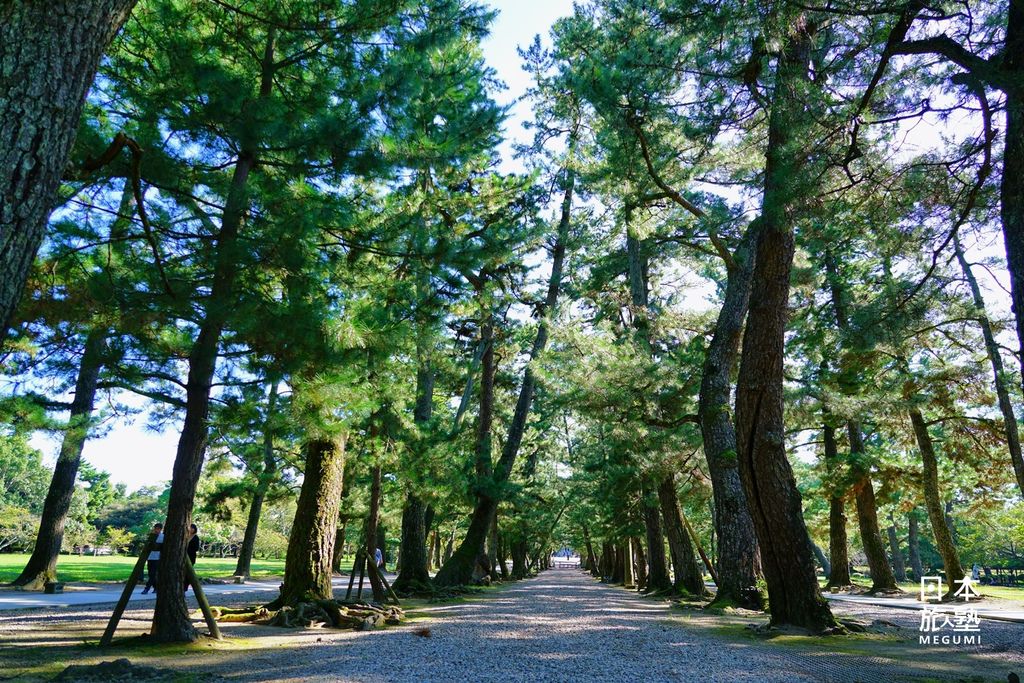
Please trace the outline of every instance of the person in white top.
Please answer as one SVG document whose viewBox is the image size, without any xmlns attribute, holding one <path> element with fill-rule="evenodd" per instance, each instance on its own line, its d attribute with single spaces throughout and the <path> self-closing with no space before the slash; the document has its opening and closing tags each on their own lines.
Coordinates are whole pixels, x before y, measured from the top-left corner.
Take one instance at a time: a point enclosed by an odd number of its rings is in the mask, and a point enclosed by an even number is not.
<svg viewBox="0 0 1024 683">
<path fill-rule="evenodd" d="M 147 569 L 148 577 L 146 585 L 142 592 L 144 595 L 151 590 L 156 593 L 155 583 L 157 574 L 159 570 L 159 565 L 164 536 L 162 530 L 163 526 L 160 522 L 153 525 L 153 533 L 157 534 L 153 548 L 149 554 L 147 561 Z"/>
</svg>

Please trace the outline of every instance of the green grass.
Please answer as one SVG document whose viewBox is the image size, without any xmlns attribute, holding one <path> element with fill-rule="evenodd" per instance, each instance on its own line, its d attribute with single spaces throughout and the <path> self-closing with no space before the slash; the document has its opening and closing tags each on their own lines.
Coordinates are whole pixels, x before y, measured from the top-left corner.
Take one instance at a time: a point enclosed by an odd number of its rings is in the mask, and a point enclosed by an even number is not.
<svg viewBox="0 0 1024 683">
<path fill-rule="evenodd" d="M 58 565 L 58 578 L 65 582 L 123 582 L 127 580 L 137 560 L 135 556 L 91 556 L 61 555 Z M 222 578 L 232 576 L 237 562 L 236 558 L 216 558 L 199 556 L 196 566 L 197 573 L 202 577 Z M 15 579 L 23 568 L 28 558 L 28 554 L 15 554 L 0 554 L 0 584 L 9 582 Z M 251 576 L 255 578 L 284 575 L 284 560 L 267 560 L 253 559 L 251 565 Z M 351 567 L 353 558 L 347 558 L 341 563 L 346 570 Z"/>
</svg>

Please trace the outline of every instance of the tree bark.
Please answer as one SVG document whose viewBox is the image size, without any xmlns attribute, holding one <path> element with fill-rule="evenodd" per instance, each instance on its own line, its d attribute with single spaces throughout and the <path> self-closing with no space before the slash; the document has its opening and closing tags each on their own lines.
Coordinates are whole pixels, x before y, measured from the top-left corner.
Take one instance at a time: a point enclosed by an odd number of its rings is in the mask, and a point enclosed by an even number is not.
<svg viewBox="0 0 1024 683">
<path fill-rule="evenodd" d="M 59 184 L 73 145 L 87 92 L 93 82 L 102 54 L 129 15 L 137 0 L 59 0 L 50 3 L 28 2 L 8 2 L 0 5 L 0 61 L 3 85 L 0 94 L 0 202 L 0 338 L 5 337 L 32 264 L 44 236 Z"/>
<path fill-rule="evenodd" d="M 648 572 L 644 584 L 644 589 L 650 592 L 660 593 L 669 591 L 672 587 L 672 582 L 669 575 L 665 553 L 665 545 L 662 524 L 662 517 L 656 493 L 644 489 L 643 511 L 646 535 Z"/>
<path fill-rule="evenodd" d="M 702 597 L 706 592 L 701 571 L 689 536 L 683 524 L 673 477 L 669 474 L 659 486 L 658 495 L 674 572 L 673 588 L 678 591 Z"/>
<path fill-rule="evenodd" d="M 87 335 L 79 365 L 74 398 L 71 404 L 69 420 L 42 511 L 40 524 L 33 551 L 22 572 L 11 584 L 27 590 L 42 590 L 47 582 L 56 581 L 56 572 L 67 516 L 72 500 L 83 447 L 89 435 L 94 404 L 107 336 L 107 329 L 95 328 Z"/>
<path fill-rule="evenodd" d="M 271 381 L 267 405 L 267 415 L 264 423 L 263 444 L 263 466 L 258 478 L 257 485 L 249 510 L 248 517 L 235 571 L 236 576 L 248 577 L 250 573 L 251 563 L 264 501 L 269 488 L 277 474 L 277 462 L 274 452 L 274 433 L 273 428 L 278 392 L 278 383 L 276 379 Z"/>
<path fill-rule="evenodd" d="M 1006 89 L 1004 149 L 1000 191 L 1001 217 L 1011 289 L 1012 309 L 1014 313 L 1019 344 L 1018 359 L 1024 373 L 1024 86 L 1020 85 L 1024 70 L 1024 0 L 1010 0 L 1008 9 L 1005 47 L 1002 53 L 1002 70 L 1011 78 L 1016 78 L 1017 87 Z M 1023 487 L 1020 471 L 1018 469 L 1018 483 Z"/>
<path fill-rule="evenodd" d="M 379 463 L 372 466 L 372 479 L 369 503 L 369 510 L 366 525 L 366 546 L 368 561 L 375 562 L 375 550 L 380 547 L 383 559 L 384 548 L 379 541 L 379 531 L 382 479 L 382 468 Z M 374 602 L 385 603 L 387 597 L 385 589 L 376 572 L 369 572 Z"/>
<path fill-rule="evenodd" d="M 525 578 L 527 573 L 527 543 L 523 540 L 517 540 L 511 544 L 512 565 L 511 576 L 513 579 L 518 580 Z"/>
<path fill-rule="evenodd" d="M 823 426 L 823 434 L 826 469 L 830 480 L 829 497 L 829 550 L 831 570 L 828 577 L 827 589 L 846 589 L 852 586 L 849 568 L 848 543 L 846 527 L 845 498 L 836 492 L 840 484 L 835 480 L 839 477 L 838 468 L 839 457 L 834 427 L 827 422 Z"/>
<path fill-rule="evenodd" d="M 955 253 L 965 278 L 969 285 L 989 360 L 992 367 L 999 408 L 1003 418 L 1008 450 L 1020 492 L 1024 494 L 1024 456 L 1022 452 L 1018 426 L 1008 388 L 999 345 L 996 340 L 986 311 L 985 302 L 977 281 L 963 251 L 958 234 L 954 234 L 953 238 Z"/>
<path fill-rule="evenodd" d="M 523 439 L 536 385 L 536 378 L 532 365 L 545 349 L 549 335 L 549 322 L 546 316 L 554 313 L 560 290 L 569 231 L 576 172 L 570 168 L 566 173 L 561 211 L 556 240 L 552 253 L 552 268 L 541 316 L 513 414 L 499 460 L 490 476 L 495 490 L 504 484 L 510 476 Z M 491 516 L 496 512 L 498 501 L 490 494 L 479 491 L 469 530 L 459 547 L 433 579 L 437 586 L 450 586 L 466 584 L 472 578 L 473 568 L 484 548 Z M 491 386 L 488 391 L 481 387 L 481 415 L 477 423 L 484 422 L 484 395 L 490 393 L 489 403 L 493 402 L 493 346 L 489 341 L 483 357 L 491 356 Z M 488 405 L 486 441 L 489 455 L 492 405 Z M 482 376 L 486 378 L 488 372 L 482 369 Z"/>
<path fill-rule="evenodd" d="M 913 510 L 907 514 L 908 524 L 908 551 L 911 568 L 913 572 L 915 581 L 919 581 L 924 574 L 923 570 L 923 566 L 920 555 L 919 526 L 916 510 Z"/>
<path fill-rule="evenodd" d="M 762 213 L 751 288 L 759 294 L 751 301 L 742 349 L 736 400 L 736 428 L 740 475 L 756 533 L 768 590 L 772 625 L 788 624 L 820 632 L 837 626 L 818 586 L 810 540 L 803 520 L 801 499 L 786 452 L 785 441 L 783 384 L 784 340 L 788 317 L 789 282 L 794 252 L 793 218 L 801 188 L 804 162 L 795 142 L 806 122 L 805 100 L 814 31 L 802 16 L 794 21 L 779 58 L 770 112 Z"/>
<path fill-rule="evenodd" d="M 877 516 L 877 508 L 871 475 L 871 466 L 864 445 L 862 428 L 859 420 L 851 419 L 846 423 L 850 448 L 849 467 L 862 542 L 869 566 L 872 580 L 872 592 L 898 590 L 896 579 L 888 562 Z M 833 307 L 842 342 L 844 352 L 848 354 L 850 327 L 846 304 L 845 289 L 841 281 L 834 253 L 826 248 L 824 259 L 827 277 L 832 296 Z M 855 388 L 842 381 L 844 394 L 854 394 Z M 843 364 L 850 365 L 851 359 L 844 359 Z"/>
<path fill-rule="evenodd" d="M 400 547 L 401 563 L 401 570 L 394 582 L 393 589 L 403 591 L 428 589 L 430 584 L 429 565 L 429 556 L 426 545 L 428 528 L 427 517 L 427 505 L 417 493 L 410 488 L 403 508 Z M 433 396 L 435 375 L 425 350 L 420 349 L 419 353 L 422 360 L 417 371 L 417 394 L 414 412 L 414 421 L 423 428 L 432 418 Z M 417 443 L 416 448 L 423 448 L 422 443 Z"/>
<path fill-rule="evenodd" d="M 909 411 L 915 435 L 922 458 L 922 479 L 925 502 L 937 548 L 942 558 L 949 592 L 956 590 L 955 582 L 962 579 L 964 574 L 950 529 L 947 525 L 940 494 L 937 459 L 932 440 L 922 413 L 915 407 Z"/>
<path fill-rule="evenodd" d="M 887 530 L 887 534 L 892 558 L 895 576 L 898 581 L 903 582 L 907 582 L 906 565 L 900 547 L 896 528 L 894 525 L 890 525 Z"/>
<path fill-rule="evenodd" d="M 733 265 L 729 267 L 724 299 L 704 360 L 698 408 L 704 450 L 710 474 L 714 499 L 714 529 L 718 539 L 717 557 L 718 579 L 715 602 L 732 603 L 751 609 L 763 609 L 763 596 L 757 586 L 761 562 L 755 533 L 738 469 L 735 429 L 729 407 L 731 395 L 731 378 L 736 362 L 741 332 L 748 308 L 758 229 L 756 221 L 748 227 L 741 243 L 733 255 Z"/>
<path fill-rule="evenodd" d="M 270 604 L 275 607 L 295 604 L 302 601 L 333 598 L 332 577 L 332 563 L 344 474 L 345 439 L 312 438 L 304 443 L 305 461 L 304 476 L 288 546 L 284 579 L 279 597 Z"/>
<path fill-rule="evenodd" d="M 190 524 L 195 495 L 207 447 L 210 394 L 218 356 L 219 341 L 235 299 L 234 293 L 238 273 L 237 246 L 242 220 L 248 209 L 248 179 L 257 162 L 256 148 L 246 145 L 241 150 L 236 161 L 218 235 L 215 244 L 215 262 L 211 289 L 196 339 L 189 353 L 185 416 L 173 466 L 164 543 L 161 554 L 161 567 L 157 582 L 158 591 L 154 613 L 151 634 L 156 642 L 191 642 L 197 638 L 181 588 L 185 581 L 185 557 L 186 531 Z M 273 86 L 274 58 L 274 30 L 269 30 L 265 46 L 259 94 L 260 100 L 269 97 Z"/>
</svg>

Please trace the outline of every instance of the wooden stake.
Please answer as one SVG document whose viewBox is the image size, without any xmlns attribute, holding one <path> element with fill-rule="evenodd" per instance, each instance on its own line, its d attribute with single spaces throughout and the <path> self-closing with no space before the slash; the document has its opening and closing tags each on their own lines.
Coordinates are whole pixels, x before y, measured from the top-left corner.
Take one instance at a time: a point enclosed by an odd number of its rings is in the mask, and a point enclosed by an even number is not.
<svg viewBox="0 0 1024 683">
<path fill-rule="evenodd" d="M 393 600 L 395 605 L 400 605 L 400 602 L 398 598 L 382 573 L 376 563 L 372 563 L 372 570 L 376 576 L 383 584 L 386 590 L 387 595 Z"/>
<path fill-rule="evenodd" d="M 360 560 L 359 569 L 359 577 L 358 590 L 356 598 L 357 601 L 361 600 L 361 595 L 363 590 L 364 574 L 367 564 L 368 558 L 365 549 Z"/>
<path fill-rule="evenodd" d="M 362 552 L 361 548 L 357 550 L 350 573 L 350 577 L 346 594 L 345 600 L 349 601 L 352 593 L 356 567 L 359 563 Z"/>
<path fill-rule="evenodd" d="M 222 640 L 222 636 L 217 622 L 213 615 L 212 611 L 202 588 L 191 561 L 186 554 L 185 561 L 185 569 L 196 598 L 208 627 L 213 638 L 217 640 Z"/>
<path fill-rule="evenodd" d="M 157 535 L 155 533 L 151 533 L 127 582 L 108 624 L 100 640 L 100 646 L 105 647 L 110 645 L 116 629 L 129 601 L 133 591 L 140 579 L 148 556 L 152 549 Z"/>
</svg>

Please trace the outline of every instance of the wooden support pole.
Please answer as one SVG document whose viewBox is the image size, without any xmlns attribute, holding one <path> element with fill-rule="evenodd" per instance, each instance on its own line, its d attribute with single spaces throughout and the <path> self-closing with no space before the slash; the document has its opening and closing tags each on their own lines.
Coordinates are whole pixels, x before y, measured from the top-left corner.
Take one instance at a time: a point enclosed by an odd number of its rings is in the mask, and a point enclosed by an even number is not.
<svg viewBox="0 0 1024 683">
<path fill-rule="evenodd" d="M 393 600 L 395 605 L 400 605 L 400 601 L 381 571 L 375 562 L 367 566 L 372 566 L 372 570 L 376 576 L 382 583 L 386 590 L 387 595 Z"/>
<path fill-rule="evenodd" d="M 359 564 L 362 553 L 362 549 L 361 548 L 357 550 L 350 573 L 350 578 L 348 584 L 345 600 L 350 601 L 351 597 L 355 575 L 356 568 Z"/>
<path fill-rule="evenodd" d="M 368 560 L 366 551 L 364 550 L 361 557 L 359 567 L 359 576 L 358 589 L 356 599 L 356 601 L 360 601 L 364 582 L 364 576 Z"/>
<path fill-rule="evenodd" d="M 717 574 L 710 560 L 701 545 L 700 541 L 685 515 L 682 512 L 680 515 L 684 525 L 712 579 L 717 587 L 718 583 Z"/>
<path fill-rule="evenodd" d="M 151 551 L 157 537 L 156 533 L 151 533 L 146 542 L 135 566 L 132 571 L 100 641 L 100 646 L 105 647 L 110 645 L 117 627 L 134 589 L 140 580 L 148 556 Z"/>
<path fill-rule="evenodd" d="M 213 614 L 193 565 L 187 554 L 185 560 L 186 573 L 206 622 L 212 637 L 217 640 L 222 640 L 222 636 L 217 622 Z"/>
</svg>

